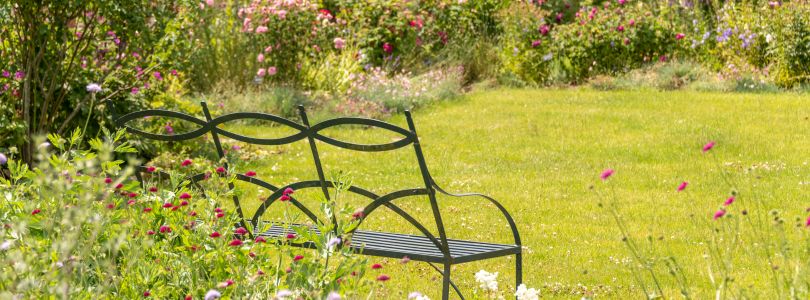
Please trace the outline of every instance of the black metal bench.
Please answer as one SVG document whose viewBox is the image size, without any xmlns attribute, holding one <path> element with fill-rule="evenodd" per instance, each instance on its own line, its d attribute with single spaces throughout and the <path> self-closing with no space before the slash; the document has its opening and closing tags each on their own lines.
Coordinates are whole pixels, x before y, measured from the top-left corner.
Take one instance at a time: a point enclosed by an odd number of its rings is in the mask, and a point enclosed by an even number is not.
<svg viewBox="0 0 810 300">
<path fill-rule="evenodd" d="M 350 186 L 347 191 L 373 200 L 363 210 L 360 224 L 379 207 L 384 206 L 405 219 L 423 234 L 423 236 L 362 230 L 354 230 L 351 237 L 353 249 L 366 255 L 396 258 L 408 257 L 413 260 L 426 262 L 443 275 L 442 298 L 448 299 L 451 285 L 462 299 L 461 292 L 451 279 L 451 265 L 503 256 L 514 255 L 516 259 L 516 287 L 522 283 L 522 253 L 521 242 L 515 222 L 505 208 L 493 198 L 480 194 L 451 194 L 439 187 L 429 173 L 410 112 L 405 112 L 408 129 L 378 120 L 351 117 L 335 118 L 311 125 L 303 106 L 299 107 L 301 123 L 271 114 L 251 112 L 230 113 L 213 119 L 206 104 L 201 102 L 204 120 L 183 113 L 164 110 L 147 110 L 130 113 L 115 119 L 116 126 L 123 127 L 130 133 L 157 141 L 181 141 L 201 137 L 209 132 L 220 159 L 225 156 L 220 140 L 220 135 L 242 142 L 260 145 L 283 145 L 307 139 L 318 176 L 317 180 L 300 181 L 283 186 L 276 186 L 254 177 L 237 174 L 235 179 L 260 186 L 273 192 L 261 205 L 250 219 L 246 219 L 238 198 L 233 196 L 234 205 L 244 227 L 251 228 L 251 236 L 283 237 L 287 235 L 288 226 L 273 225 L 266 230 L 258 230 L 261 218 L 267 209 L 281 197 L 286 188 L 297 190 L 311 188 L 320 188 L 326 198 L 330 197 L 328 189 L 334 187 L 336 183 L 326 180 L 320 159 L 316 141 L 351 150 L 368 152 L 389 151 L 412 145 L 425 187 L 406 189 L 380 195 L 356 186 Z M 447 237 L 436 197 L 437 193 L 455 197 L 481 197 L 495 205 L 503 215 L 511 229 L 515 244 L 500 244 L 451 239 Z M 402 139 L 386 144 L 358 144 L 341 141 L 319 134 L 322 130 L 335 126 L 348 124 L 381 128 L 401 135 Z M 235 120 L 260 120 L 271 121 L 293 129 L 298 133 L 282 138 L 252 138 L 233 133 L 217 126 Z M 154 134 L 126 124 L 131 121 L 145 117 L 161 117 L 176 118 L 199 125 L 199 129 L 184 133 L 172 134 Z M 429 198 L 434 221 L 438 231 L 438 238 L 412 216 L 393 203 L 397 199 L 424 194 Z M 293 197 L 290 202 L 303 212 L 313 222 L 322 222 L 314 213 Z M 198 174 L 190 177 L 192 182 L 202 181 L 206 174 Z M 443 271 L 437 267 L 432 263 L 443 264 Z M 298 246 L 312 247 L 306 243 Z"/>
</svg>

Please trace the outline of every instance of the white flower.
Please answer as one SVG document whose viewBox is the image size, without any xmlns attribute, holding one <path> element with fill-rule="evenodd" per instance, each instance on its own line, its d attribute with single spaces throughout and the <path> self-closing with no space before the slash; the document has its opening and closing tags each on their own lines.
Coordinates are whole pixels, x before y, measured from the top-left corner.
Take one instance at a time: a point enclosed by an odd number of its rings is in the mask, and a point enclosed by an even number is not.
<svg viewBox="0 0 810 300">
<path fill-rule="evenodd" d="M 341 243 L 341 239 L 338 237 L 334 237 L 328 241 L 326 245 L 328 249 L 332 249 L 333 248 L 337 245 Z"/>
<path fill-rule="evenodd" d="M 426 296 L 418 292 L 411 292 L 408 296 L 407 300 L 430 300 L 429 297 Z"/>
<path fill-rule="evenodd" d="M 102 89 L 100 85 L 95 83 L 91 83 L 86 86 L 86 90 L 91 93 L 97 93 L 102 91 Z"/>
<path fill-rule="evenodd" d="M 773 37 L 770 33 L 765 36 L 766 37 L 766 41 L 767 43 L 771 43 L 773 41 Z"/>
<path fill-rule="evenodd" d="M 0 244 L 0 250 L 4 250 L 3 251 L 10 249 L 11 245 L 12 245 L 12 241 L 11 240 L 7 240 Z"/>
<path fill-rule="evenodd" d="M 276 293 L 276 297 L 280 299 L 285 299 L 285 298 L 293 296 L 293 292 L 292 292 L 289 290 L 284 289 L 277 292 Z"/>
<path fill-rule="evenodd" d="M 497 280 L 498 272 L 492 273 L 482 270 L 481 270 L 475 274 L 475 278 L 479 285 L 481 289 L 485 291 L 496 292 L 498 291 L 498 285 Z"/>
<path fill-rule="evenodd" d="M 204 300 L 215 300 L 220 298 L 221 297 L 221 293 L 216 290 L 214 290 L 212 289 L 207 292 L 204 298 Z"/>
<path fill-rule="evenodd" d="M 334 292 L 330 292 L 326 298 L 326 300 L 340 300 L 341 298 L 340 294 L 336 292 L 332 291 Z"/>
<path fill-rule="evenodd" d="M 515 294 L 517 300 L 535 300 L 539 299 L 539 291 L 533 288 L 528 288 L 524 285 L 526 284 L 523 284 L 519 285 Z"/>
</svg>

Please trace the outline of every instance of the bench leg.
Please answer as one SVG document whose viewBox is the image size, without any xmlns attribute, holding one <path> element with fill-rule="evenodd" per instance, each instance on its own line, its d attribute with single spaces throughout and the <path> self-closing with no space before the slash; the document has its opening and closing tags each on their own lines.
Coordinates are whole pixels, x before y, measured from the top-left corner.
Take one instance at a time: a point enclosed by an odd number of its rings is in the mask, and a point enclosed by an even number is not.
<svg viewBox="0 0 810 300">
<path fill-rule="evenodd" d="M 464 300 L 465 299 L 463 295 L 458 287 L 452 280 L 452 278 L 448 281 L 450 281 L 450 287 L 451 287 L 455 290 L 456 294 L 460 297 L 461 300 Z M 428 262 L 427 264 L 431 267 L 436 271 L 444 276 L 444 272 L 433 264 L 433 263 Z"/>
<path fill-rule="evenodd" d="M 451 265 L 449 262 L 445 262 L 444 267 L 443 277 L 442 298 L 444 300 L 448 300 L 449 298 L 449 291 L 451 280 Z"/>
<path fill-rule="evenodd" d="M 516 258 L 516 284 L 515 288 L 516 288 L 522 284 L 522 277 L 523 273 L 522 266 L 522 253 L 515 254 Z"/>
</svg>

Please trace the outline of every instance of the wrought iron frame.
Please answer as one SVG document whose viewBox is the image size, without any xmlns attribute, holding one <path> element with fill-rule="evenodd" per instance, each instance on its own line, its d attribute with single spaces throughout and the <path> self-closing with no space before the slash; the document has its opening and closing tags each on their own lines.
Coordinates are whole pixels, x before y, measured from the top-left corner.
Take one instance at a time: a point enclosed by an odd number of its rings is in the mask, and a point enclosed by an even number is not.
<svg viewBox="0 0 810 300">
<path fill-rule="evenodd" d="M 438 185 L 429 172 L 418 137 L 411 112 L 405 111 L 408 129 L 403 128 L 380 120 L 352 117 L 335 118 L 311 125 L 303 105 L 298 107 L 301 123 L 271 114 L 252 112 L 242 112 L 232 113 L 212 118 L 206 102 L 200 102 L 205 120 L 180 112 L 153 109 L 129 113 L 115 119 L 116 126 L 124 128 L 130 133 L 158 141 L 182 141 L 200 137 L 210 133 L 220 160 L 225 156 L 219 136 L 223 136 L 242 142 L 259 145 L 283 145 L 307 139 L 319 179 L 296 182 L 283 186 L 275 186 L 257 178 L 236 174 L 236 179 L 253 184 L 272 191 L 271 195 L 266 199 L 249 220 L 246 219 L 237 196 L 233 195 L 233 201 L 242 226 L 249 228 L 250 236 L 263 234 L 259 230 L 263 214 L 282 194 L 285 189 L 320 188 L 326 198 L 330 197 L 329 188 L 334 188 L 335 183 L 325 179 L 324 172 L 317 146 L 317 141 L 341 148 L 365 152 L 389 151 L 412 145 L 425 187 L 398 190 L 384 195 L 378 195 L 368 190 L 355 186 L 348 187 L 349 192 L 363 196 L 372 200 L 363 210 L 363 216 L 351 234 L 358 234 L 357 229 L 369 215 L 381 206 L 385 206 L 414 226 L 442 253 L 440 257 L 423 253 L 428 251 L 389 251 L 377 249 L 373 251 L 360 247 L 354 248 L 363 254 L 398 258 L 406 255 L 414 260 L 427 262 L 443 276 L 442 298 L 448 299 L 451 286 L 463 300 L 463 295 L 451 279 L 451 265 L 509 255 L 516 255 L 516 287 L 522 283 L 522 244 L 516 224 L 504 206 L 491 197 L 479 193 L 455 194 L 447 192 Z M 515 245 L 505 245 L 447 239 L 446 233 L 436 197 L 437 193 L 453 197 L 480 197 L 496 206 L 507 222 L 512 232 Z M 394 142 L 382 144 L 359 144 L 342 141 L 322 135 L 320 131 L 339 125 L 358 125 L 379 128 L 402 135 L 401 139 Z M 258 120 L 271 121 L 299 132 L 280 138 L 253 138 L 234 133 L 219 127 L 219 125 L 236 120 Z M 199 125 L 200 129 L 178 134 L 159 134 L 151 133 L 126 125 L 131 121 L 145 117 L 161 117 L 176 118 Z M 429 199 L 433 216 L 438 232 L 438 238 L 412 216 L 394 204 L 394 200 L 417 195 L 426 195 Z M 293 196 L 290 202 L 315 223 L 322 222 L 317 216 Z M 194 184 L 205 178 L 206 174 L 196 174 L 188 178 Z M 454 252 L 452 245 L 459 245 L 463 242 L 463 248 Z M 140 167 L 137 175 L 139 180 L 146 167 Z M 398 235 L 399 238 L 407 238 L 413 240 L 416 236 Z M 485 247 L 486 251 L 478 253 L 476 247 Z M 380 232 L 361 232 L 363 234 L 387 234 Z M 443 271 L 433 264 L 438 263 L 443 264 Z M 158 176 L 170 176 L 160 172 Z M 232 182 L 228 188 L 235 188 Z M 456 255 L 460 251 L 466 255 Z M 338 222 L 333 218 L 332 223 Z"/>
</svg>

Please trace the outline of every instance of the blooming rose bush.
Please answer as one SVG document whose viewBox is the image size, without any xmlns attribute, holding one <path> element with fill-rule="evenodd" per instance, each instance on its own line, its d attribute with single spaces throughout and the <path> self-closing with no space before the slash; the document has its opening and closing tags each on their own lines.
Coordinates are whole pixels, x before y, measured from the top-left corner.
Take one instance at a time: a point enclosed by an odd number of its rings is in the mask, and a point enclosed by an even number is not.
<svg viewBox="0 0 810 300">
<path fill-rule="evenodd" d="M 268 296 L 339 299 L 343 297 L 360 297 L 379 288 L 390 278 L 381 267 L 367 267 L 366 258 L 351 255 L 347 247 L 341 247 L 351 236 L 329 234 L 317 236 L 296 228 L 296 233 L 278 239 L 251 235 L 227 203 L 231 193 L 227 187 L 235 171 L 186 159 L 171 168 L 148 167 L 143 175 L 144 187 L 132 179 L 132 170 L 112 156 L 135 151 L 129 143 L 122 141 L 123 131 L 89 141 L 90 149 L 80 149 L 81 132 L 77 131 L 68 139 L 53 135 L 48 138 L 49 147 L 40 147 L 37 163 L 33 169 L 12 157 L 8 158 L 9 177 L 0 176 L 0 223 L 0 290 L 3 297 L 44 298 L 54 296 L 70 298 L 93 298 L 101 295 L 126 298 L 142 297 L 200 299 L 264 297 Z M 210 174 L 203 183 L 206 193 L 201 193 L 181 178 L 200 169 L 207 170 Z M 355 223 L 340 223 L 337 228 L 321 224 L 321 232 L 347 232 Z M 295 190 L 284 191 L 285 221 L 295 222 L 288 199 Z M 324 200 L 325 213 L 350 214 L 335 202 Z M 313 242 L 317 248 L 310 252 L 288 245 L 292 243 Z M 170 180 L 160 179 L 161 171 L 173 175 Z M 256 172 L 246 171 L 245 176 L 256 176 Z"/>
</svg>

